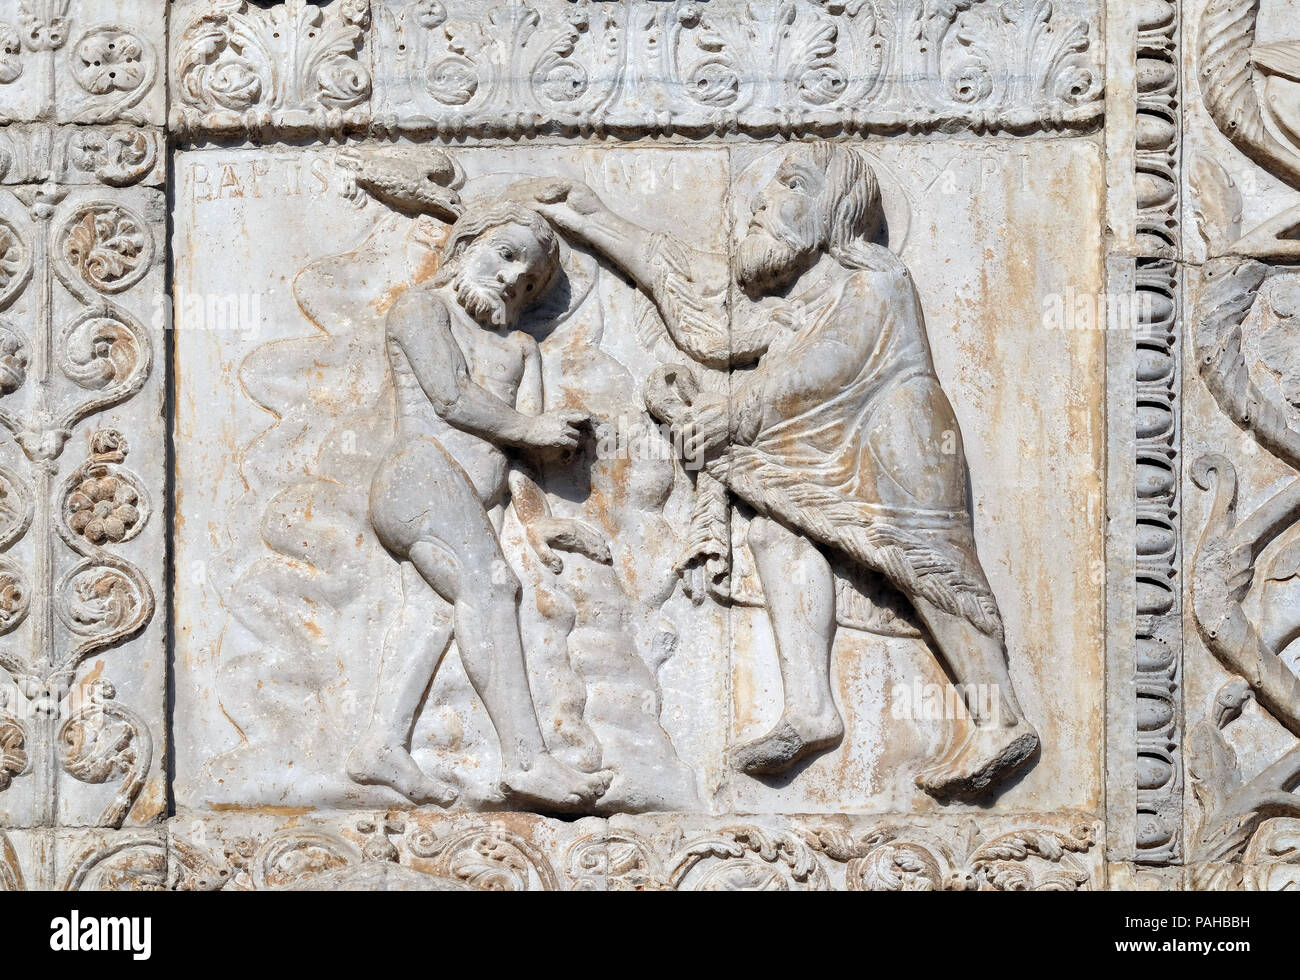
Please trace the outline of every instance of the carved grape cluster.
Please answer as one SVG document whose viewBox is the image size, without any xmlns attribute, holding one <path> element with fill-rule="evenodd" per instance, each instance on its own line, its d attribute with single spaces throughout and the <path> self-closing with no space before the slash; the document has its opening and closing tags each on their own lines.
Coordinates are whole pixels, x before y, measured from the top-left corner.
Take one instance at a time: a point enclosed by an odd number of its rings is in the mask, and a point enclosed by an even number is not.
<svg viewBox="0 0 1300 980">
<path fill-rule="evenodd" d="M 137 491 L 126 481 L 112 475 L 85 478 L 68 498 L 68 507 L 71 514 L 69 525 L 78 534 L 94 545 L 121 542 L 140 520 Z"/>
</svg>

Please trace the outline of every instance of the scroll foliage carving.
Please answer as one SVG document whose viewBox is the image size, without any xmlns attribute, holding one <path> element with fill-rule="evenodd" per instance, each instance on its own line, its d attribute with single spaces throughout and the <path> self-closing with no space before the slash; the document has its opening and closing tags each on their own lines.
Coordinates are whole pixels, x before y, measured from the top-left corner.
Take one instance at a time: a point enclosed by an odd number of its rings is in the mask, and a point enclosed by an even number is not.
<svg viewBox="0 0 1300 980">
<path fill-rule="evenodd" d="M 179 105 L 196 111 L 245 122 L 253 128 L 266 124 L 274 114 L 286 112 L 315 117 L 325 126 L 343 124 L 344 113 L 366 102 L 372 86 L 369 71 L 357 56 L 370 15 L 367 0 L 341 0 L 325 9 L 302 0 L 291 0 L 265 9 L 241 0 L 213 0 L 206 11 L 180 34 L 173 51 L 173 94 Z M 347 118 L 364 118 L 363 111 Z"/>
<path fill-rule="evenodd" d="M 885 823 L 861 833 L 834 827 L 796 827 L 780 832 L 756 826 L 730 826 L 686 839 L 670 834 L 647 838 L 624 832 L 581 838 L 569 850 L 567 868 L 577 887 L 641 890 L 826 890 L 836 887 L 866 891 L 1009 890 L 1076 890 L 1091 887 L 1091 873 L 1076 857 L 1093 847 L 1095 831 L 1085 824 L 1070 832 L 1026 828 L 981 841 L 973 832 L 950 835 Z"/>
<path fill-rule="evenodd" d="M 322 8 L 297 0 L 265 10 L 234 0 L 206 0 L 173 45 L 172 72 L 177 96 L 172 125 L 185 132 L 258 132 L 277 128 L 343 132 L 529 136 L 544 133 L 633 135 L 676 132 L 685 134 L 883 132 L 953 130 L 1022 132 L 1093 127 L 1101 115 L 1101 77 L 1090 57 L 1091 25 L 1061 16 L 1049 0 L 963 0 L 935 5 L 918 0 L 786 0 L 771 4 L 710 4 L 686 0 L 655 5 L 593 2 L 484 5 L 466 9 L 434 0 L 393 0 L 379 4 L 338 0 Z M 286 43 L 311 54 L 289 60 L 291 70 L 275 72 Z"/>
<path fill-rule="evenodd" d="M 25 473 L 0 469 L 0 635 L 15 635 L 0 651 L 0 664 L 14 684 L 12 714 L 23 721 L 5 725 L 5 786 L 18 776 L 38 778 L 36 823 L 49 824 L 55 819 L 57 774 L 61 771 L 84 783 L 116 785 L 97 819 L 103 827 L 121 827 L 143 790 L 153 758 L 152 735 L 142 717 L 116 699 L 115 685 L 103 676 L 86 686 L 77 685 L 78 670 L 86 658 L 137 635 L 152 618 L 156 602 L 145 572 L 113 549 L 131 541 L 149 520 L 149 501 L 139 478 L 122 466 L 127 446 L 120 433 L 105 428 L 89 435 L 90 458 L 70 472 L 60 493 L 55 482 L 63 449 L 78 423 L 91 414 L 124 401 L 142 389 L 153 363 L 148 329 L 113 299 L 141 283 L 155 261 L 154 232 L 144 217 L 118 202 L 93 199 L 65 209 L 66 188 L 46 183 L 17 189 L 31 224 L 8 223 L 4 229 L 21 238 L 22 252 L 0 308 L 25 295 L 35 303 L 36 316 L 23 327 L 0 321 L 0 421 L 26 457 Z M 97 164 L 130 181 L 130 170 L 156 153 L 155 143 L 139 144 L 120 130 L 86 131 L 83 145 L 91 155 L 110 153 Z M 78 307 L 61 328 L 56 323 L 55 284 L 61 283 Z M 17 544 L 25 541 L 35 554 L 28 564 L 12 558 Z M 107 151 L 119 135 L 125 142 Z"/>
</svg>

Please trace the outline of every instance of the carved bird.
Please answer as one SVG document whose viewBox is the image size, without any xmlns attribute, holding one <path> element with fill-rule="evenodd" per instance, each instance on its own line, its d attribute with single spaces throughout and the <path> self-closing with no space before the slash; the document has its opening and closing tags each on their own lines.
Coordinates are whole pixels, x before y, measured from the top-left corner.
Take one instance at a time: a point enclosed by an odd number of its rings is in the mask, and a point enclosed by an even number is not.
<svg viewBox="0 0 1300 980">
<path fill-rule="evenodd" d="M 1216 694 L 1213 711 L 1214 725 L 1221 730 L 1241 715 L 1247 701 L 1253 699 L 1253 693 L 1247 681 L 1239 677 L 1235 677 L 1222 686 Z"/>
<path fill-rule="evenodd" d="M 447 155 L 437 150 L 414 153 L 402 150 L 381 150 L 353 160 L 356 184 L 368 194 L 397 210 L 410 215 L 426 214 L 448 222 L 455 222 L 462 212 L 462 204 L 457 191 L 464 183 L 464 173 Z"/>
</svg>

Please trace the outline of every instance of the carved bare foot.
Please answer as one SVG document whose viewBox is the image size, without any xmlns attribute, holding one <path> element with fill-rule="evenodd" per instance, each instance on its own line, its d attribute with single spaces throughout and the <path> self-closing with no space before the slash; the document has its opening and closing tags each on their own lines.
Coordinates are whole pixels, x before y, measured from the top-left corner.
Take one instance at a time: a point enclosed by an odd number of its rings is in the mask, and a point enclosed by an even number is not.
<svg viewBox="0 0 1300 980">
<path fill-rule="evenodd" d="M 389 786 L 413 802 L 419 804 L 434 804 L 445 807 L 456 801 L 458 793 L 451 785 L 424 772 L 405 749 L 388 745 L 379 737 L 367 736 L 349 754 L 346 761 L 346 770 L 352 780 L 360 784 Z"/>
<path fill-rule="evenodd" d="M 994 726 L 974 728 L 958 753 L 939 765 L 916 777 L 918 786 L 936 797 L 964 798 L 977 796 L 1005 778 L 1030 758 L 1039 745 L 1039 738 L 1034 728 L 1022 719 L 1012 727 Z"/>
<path fill-rule="evenodd" d="M 580 810 L 591 805 L 605 793 L 613 777 L 612 770 L 602 770 L 595 773 L 586 773 L 562 764 L 548 753 L 541 753 L 534 758 L 530 767 L 509 769 L 504 772 L 501 781 L 501 789 L 507 799 L 513 802 L 559 812 Z"/>
<path fill-rule="evenodd" d="M 916 786 L 924 788 L 923 780 L 933 774 L 947 771 L 955 758 L 963 752 L 969 739 L 969 732 L 959 728 L 947 741 L 939 754 L 931 759 L 928 763 L 917 771 L 915 779 Z"/>
<path fill-rule="evenodd" d="M 781 773 L 801 759 L 837 745 L 843 737 L 843 724 L 837 713 L 832 712 L 824 716 L 806 718 L 787 712 L 772 730 L 760 737 L 736 746 L 731 752 L 731 766 L 738 771 L 754 775 Z"/>
</svg>

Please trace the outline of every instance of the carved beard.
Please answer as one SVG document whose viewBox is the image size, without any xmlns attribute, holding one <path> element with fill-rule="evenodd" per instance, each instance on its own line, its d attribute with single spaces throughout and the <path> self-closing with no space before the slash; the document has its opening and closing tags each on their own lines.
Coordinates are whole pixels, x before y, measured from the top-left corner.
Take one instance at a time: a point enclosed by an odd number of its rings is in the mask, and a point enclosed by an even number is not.
<svg viewBox="0 0 1300 980">
<path fill-rule="evenodd" d="M 503 328 L 513 321 L 513 313 L 499 288 L 494 284 L 476 280 L 459 270 L 452 279 L 452 287 L 461 306 L 479 324 L 496 328 Z"/>
<path fill-rule="evenodd" d="M 756 216 L 738 250 L 736 281 L 750 295 L 773 292 L 788 286 L 807 265 L 820 246 L 818 230 L 814 222 L 810 220 L 793 227 L 770 228 L 761 216 Z"/>
</svg>

